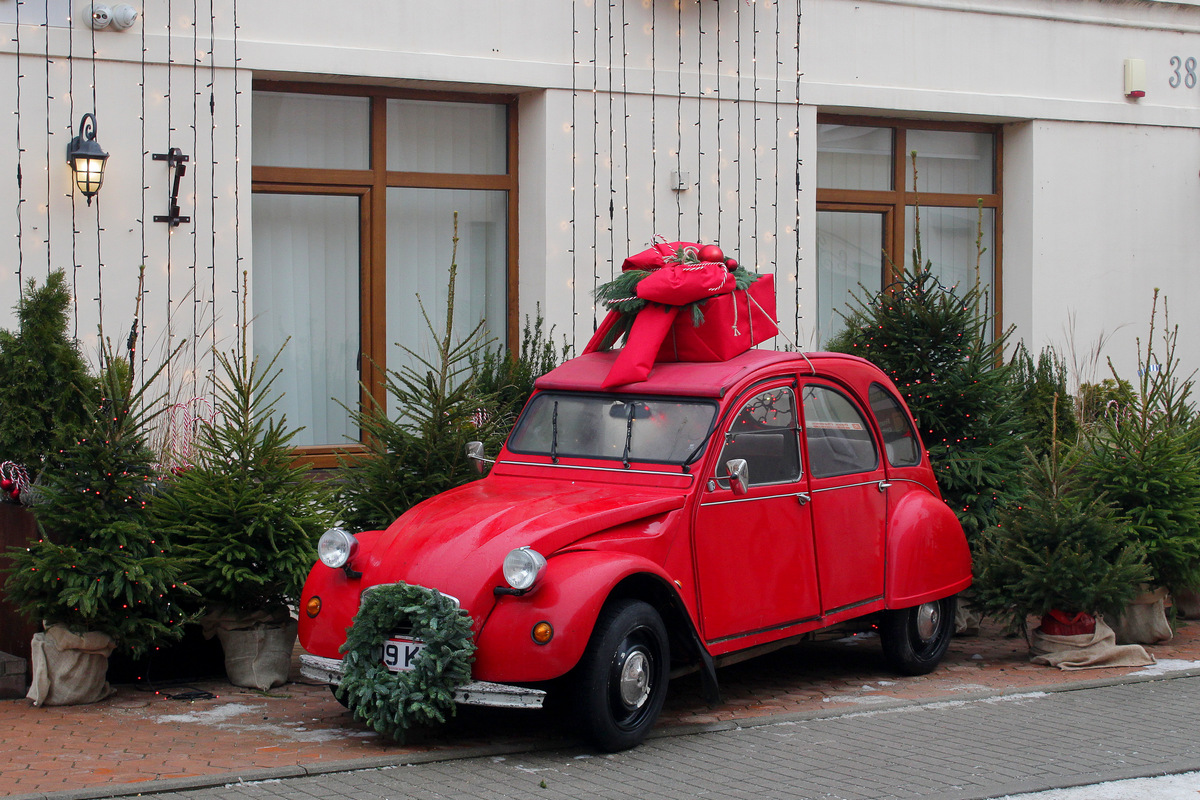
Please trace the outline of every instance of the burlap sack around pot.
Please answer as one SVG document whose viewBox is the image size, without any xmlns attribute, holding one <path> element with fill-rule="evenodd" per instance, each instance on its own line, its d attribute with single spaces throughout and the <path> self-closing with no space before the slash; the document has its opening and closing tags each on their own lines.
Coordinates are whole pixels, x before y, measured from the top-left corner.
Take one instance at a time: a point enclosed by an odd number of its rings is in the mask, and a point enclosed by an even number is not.
<svg viewBox="0 0 1200 800">
<path fill-rule="evenodd" d="M 1074 670 L 1095 668 L 1147 666 L 1156 662 L 1141 645 L 1116 645 L 1114 632 L 1102 619 L 1097 618 L 1094 632 L 1089 634 L 1063 635 L 1052 635 L 1044 633 L 1040 625 L 1032 630 L 1030 645 L 1033 654 L 1032 663 L 1057 667 L 1063 670 Z"/>
<path fill-rule="evenodd" d="M 216 634 L 221 643 L 224 655 L 227 678 L 233 685 L 265 691 L 287 682 L 297 631 L 297 622 L 286 609 L 274 611 L 239 612 L 217 607 L 200 621 L 205 635 L 209 638 Z"/>
<path fill-rule="evenodd" d="M 1161 587 L 1152 591 L 1147 591 L 1134 598 L 1121 616 L 1117 618 L 1113 626 L 1117 642 L 1124 644 L 1155 644 L 1170 641 L 1174 635 L 1165 613 L 1166 587 Z"/>
<path fill-rule="evenodd" d="M 45 632 L 33 634 L 31 645 L 31 686 L 26 696 L 37 706 L 57 706 L 95 703 L 111 696 L 114 692 L 106 680 L 109 656 L 116 646 L 110 636 L 101 632 L 73 633 L 64 625 L 50 625 Z"/>
</svg>

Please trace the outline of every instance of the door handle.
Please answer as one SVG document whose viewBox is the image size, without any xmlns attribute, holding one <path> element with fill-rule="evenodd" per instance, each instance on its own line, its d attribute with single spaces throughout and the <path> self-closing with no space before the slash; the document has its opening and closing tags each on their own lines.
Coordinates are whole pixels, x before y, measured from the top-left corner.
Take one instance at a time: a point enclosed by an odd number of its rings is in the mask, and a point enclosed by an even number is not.
<svg viewBox="0 0 1200 800">
<path fill-rule="evenodd" d="M 880 492 L 885 492 L 892 484 L 888 481 L 880 481 L 878 484 L 878 488 Z"/>
<path fill-rule="evenodd" d="M 800 505 L 803 506 L 807 504 L 811 499 L 810 494 L 803 492 L 795 494 Z"/>
</svg>

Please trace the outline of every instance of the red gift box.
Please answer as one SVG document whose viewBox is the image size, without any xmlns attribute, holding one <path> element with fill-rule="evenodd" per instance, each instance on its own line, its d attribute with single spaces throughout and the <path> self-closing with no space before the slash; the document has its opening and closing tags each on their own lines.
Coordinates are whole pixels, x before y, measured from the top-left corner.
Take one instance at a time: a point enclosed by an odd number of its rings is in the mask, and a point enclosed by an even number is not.
<svg viewBox="0 0 1200 800">
<path fill-rule="evenodd" d="M 767 274 L 761 276 L 744 291 L 738 291 L 713 297 L 699 306 L 705 318 L 699 326 L 695 326 L 690 310 L 685 309 L 677 315 L 655 359 L 660 362 L 681 361 L 696 361 L 707 362 L 728 360 L 777 335 L 774 275 Z"/>
</svg>

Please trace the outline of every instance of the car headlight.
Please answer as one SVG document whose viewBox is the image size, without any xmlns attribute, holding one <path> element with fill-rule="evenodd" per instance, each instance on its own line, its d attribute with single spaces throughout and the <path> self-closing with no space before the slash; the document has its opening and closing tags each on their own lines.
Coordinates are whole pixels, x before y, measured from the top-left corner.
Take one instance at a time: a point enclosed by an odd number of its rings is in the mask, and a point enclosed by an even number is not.
<svg viewBox="0 0 1200 800">
<path fill-rule="evenodd" d="M 340 568 L 346 565 L 353 556 L 357 548 L 357 541 L 353 535 L 340 528 L 331 528 L 320 537 L 317 548 L 320 561 L 330 568 Z"/>
<path fill-rule="evenodd" d="M 503 564 L 503 572 L 506 582 L 514 589 L 523 591 L 532 587 L 547 563 L 545 557 L 528 546 L 524 546 L 513 550 L 505 558 Z"/>
</svg>

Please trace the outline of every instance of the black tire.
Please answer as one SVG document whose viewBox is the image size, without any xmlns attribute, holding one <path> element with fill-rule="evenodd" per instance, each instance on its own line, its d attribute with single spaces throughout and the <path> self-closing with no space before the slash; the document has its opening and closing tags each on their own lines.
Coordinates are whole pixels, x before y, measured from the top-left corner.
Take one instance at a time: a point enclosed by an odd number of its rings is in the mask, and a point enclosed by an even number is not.
<svg viewBox="0 0 1200 800">
<path fill-rule="evenodd" d="M 643 741 L 656 721 L 665 699 L 669 677 L 670 656 L 668 636 L 660 615 L 651 605 L 641 601 L 623 600 L 607 606 L 601 614 L 577 669 L 574 689 L 576 710 L 585 738 L 597 748 L 607 753 L 632 748 Z"/>
<path fill-rule="evenodd" d="M 956 598 L 952 596 L 912 607 L 884 612 L 880 623 L 880 634 L 884 657 L 889 667 L 898 673 L 915 676 L 929 673 L 936 667 L 945 654 L 954 631 Z"/>
</svg>

